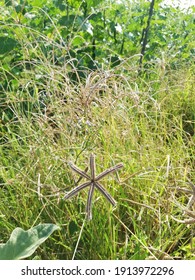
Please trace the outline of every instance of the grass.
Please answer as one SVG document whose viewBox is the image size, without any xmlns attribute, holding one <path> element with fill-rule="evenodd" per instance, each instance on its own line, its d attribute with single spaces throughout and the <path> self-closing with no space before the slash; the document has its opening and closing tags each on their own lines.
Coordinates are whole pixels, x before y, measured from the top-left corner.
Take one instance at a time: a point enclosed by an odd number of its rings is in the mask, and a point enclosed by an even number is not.
<svg viewBox="0 0 195 280">
<path fill-rule="evenodd" d="M 61 231 L 57 232 L 36 251 L 34 258 L 42 259 L 80 259 L 195 259 L 195 247 L 194 224 L 188 225 L 177 222 L 173 217 L 182 220 L 188 218 L 176 202 L 186 207 L 190 196 L 178 190 L 178 188 L 189 188 L 188 179 L 195 183 L 194 158 L 195 99 L 194 84 L 194 67 L 189 65 L 175 70 L 167 69 L 164 73 L 154 66 L 151 72 L 138 77 L 136 73 L 136 63 L 130 64 L 129 60 L 114 70 L 90 72 L 86 70 L 85 78 L 76 83 L 71 82 L 66 71 L 70 70 L 69 62 L 62 67 L 54 64 L 52 59 L 46 58 L 37 44 L 34 61 L 27 70 L 26 62 L 31 57 L 27 45 L 23 43 L 25 60 L 18 62 L 23 69 L 21 77 L 14 76 L 14 83 L 11 90 L 3 90 L 4 96 L 1 100 L 0 149 L 0 242 L 5 242 L 14 228 L 18 226 L 27 229 L 40 223 L 54 223 L 60 225 Z M 122 161 L 124 168 L 102 180 L 104 186 L 118 203 L 114 210 L 98 192 L 94 192 L 93 211 L 93 220 L 85 223 L 85 207 L 87 196 L 87 189 L 68 201 L 62 199 L 65 193 L 73 188 L 78 178 L 67 165 L 70 160 L 84 170 L 88 164 L 88 160 L 91 153 L 96 154 L 97 174 Z M 4 71 L 1 66 L 1 78 L 8 79 L 10 69 Z"/>
</svg>

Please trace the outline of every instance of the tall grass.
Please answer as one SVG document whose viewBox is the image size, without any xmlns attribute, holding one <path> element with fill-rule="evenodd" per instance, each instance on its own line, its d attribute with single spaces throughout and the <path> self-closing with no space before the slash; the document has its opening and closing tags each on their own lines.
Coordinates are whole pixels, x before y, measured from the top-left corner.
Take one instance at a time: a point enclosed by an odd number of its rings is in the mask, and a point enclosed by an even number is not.
<svg viewBox="0 0 195 280">
<path fill-rule="evenodd" d="M 52 41 L 32 30 L 21 33 L 19 25 L 16 30 L 23 49 L 23 59 L 12 67 L 23 69 L 19 76 L 1 66 L 1 79 L 9 80 L 12 75 L 12 88 L 3 90 L 1 102 L 0 142 L 0 241 L 5 242 L 13 229 L 17 226 L 27 229 L 39 223 L 55 223 L 61 225 L 61 231 L 55 233 L 33 256 L 42 259 L 72 259 L 90 259 L 195 259 L 195 250 L 194 224 L 189 225 L 178 222 L 174 218 L 184 221 L 187 217 L 179 205 L 186 206 L 190 195 L 181 191 L 180 188 L 189 188 L 188 179 L 195 183 L 194 162 L 195 95 L 194 88 L 194 67 L 189 65 L 182 69 L 161 71 L 157 66 L 151 66 L 152 71 L 138 76 L 134 58 L 128 59 L 115 69 L 91 71 L 87 69 L 83 73 L 86 78 L 79 78 L 79 72 L 72 66 L 71 61 L 65 61 L 63 65 L 58 66 L 53 59 L 57 51 L 66 52 Z M 78 177 L 73 174 L 67 163 L 71 160 L 83 169 L 87 168 L 90 152 L 96 153 L 97 173 L 119 162 L 124 162 L 124 168 L 116 174 L 111 175 L 102 182 L 118 203 L 116 209 L 112 208 L 98 192 L 95 193 L 93 208 L 93 220 L 84 224 L 87 192 L 83 191 L 69 201 L 62 200 L 64 194 L 74 187 Z M 53 45 L 53 51 L 46 55 L 41 49 L 44 44 Z M 77 76 L 77 82 L 70 80 L 71 72 Z"/>
</svg>

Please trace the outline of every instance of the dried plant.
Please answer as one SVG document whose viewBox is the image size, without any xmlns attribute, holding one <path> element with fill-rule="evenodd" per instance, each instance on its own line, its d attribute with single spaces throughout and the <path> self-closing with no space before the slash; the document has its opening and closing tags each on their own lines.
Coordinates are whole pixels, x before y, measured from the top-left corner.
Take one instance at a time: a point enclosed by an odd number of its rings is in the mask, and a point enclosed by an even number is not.
<svg viewBox="0 0 195 280">
<path fill-rule="evenodd" d="M 192 194 L 190 198 L 189 199 L 187 206 L 187 208 L 189 208 L 190 209 L 193 205 L 195 202 L 195 186 L 189 179 L 188 182 L 192 189 L 191 194 Z"/>
<path fill-rule="evenodd" d="M 195 222 L 195 212 L 190 210 L 193 206 L 195 202 L 195 186 L 188 178 L 188 182 L 192 189 L 193 190 L 189 190 L 185 188 L 179 188 L 177 189 L 186 193 L 190 193 L 191 195 L 188 202 L 186 207 L 185 207 L 181 205 L 173 198 L 175 202 L 175 204 L 179 206 L 179 208 L 183 210 L 183 214 L 184 214 L 190 217 L 189 219 L 179 220 L 172 216 L 172 218 L 178 222 L 186 224 L 194 224 Z"/>
<path fill-rule="evenodd" d="M 69 163 L 70 167 L 77 173 L 82 177 L 87 179 L 88 181 L 76 187 L 65 195 L 63 199 L 69 199 L 83 189 L 89 186 L 90 186 L 89 190 L 88 195 L 86 210 L 86 216 L 88 220 L 92 220 L 92 199 L 95 187 L 103 194 L 110 203 L 114 206 L 116 205 L 116 201 L 114 199 L 105 189 L 99 182 L 102 178 L 111 173 L 123 167 L 123 166 L 122 162 L 104 171 L 98 175 L 96 177 L 95 158 L 94 154 L 91 154 L 90 159 L 90 176 L 85 172 L 87 171 L 83 171 L 76 166 L 72 163 Z"/>
</svg>

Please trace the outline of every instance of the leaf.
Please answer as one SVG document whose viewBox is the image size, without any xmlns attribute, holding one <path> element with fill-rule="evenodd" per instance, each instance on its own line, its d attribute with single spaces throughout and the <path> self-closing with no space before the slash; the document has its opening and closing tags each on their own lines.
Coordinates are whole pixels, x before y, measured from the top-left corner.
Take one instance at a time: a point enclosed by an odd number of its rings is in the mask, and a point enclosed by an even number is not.
<svg viewBox="0 0 195 280">
<path fill-rule="evenodd" d="M 93 35 L 93 27 L 89 21 L 86 21 L 84 25 L 82 25 L 82 29 L 83 31 L 87 31 L 90 35 Z"/>
<path fill-rule="evenodd" d="M 121 25 L 118 23 L 115 25 L 115 28 L 118 33 L 122 33 L 123 30 Z"/>
<path fill-rule="evenodd" d="M 94 13 L 89 16 L 88 17 L 89 20 L 98 21 L 98 20 L 102 20 L 103 16 L 101 12 L 96 12 L 98 13 Z"/>
<path fill-rule="evenodd" d="M 120 65 L 121 61 L 119 57 L 116 55 L 112 56 L 111 57 L 111 67 L 116 67 L 114 66 Z"/>
<path fill-rule="evenodd" d="M 2 37 L 1 35 L 0 40 L 0 54 L 4 54 L 12 50 L 18 45 L 18 41 L 15 40 L 11 38 L 7 37 Z"/>
<path fill-rule="evenodd" d="M 84 44 L 85 43 L 85 39 L 83 37 L 79 36 L 75 36 L 72 41 L 71 44 L 71 45 L 75 47 L 76 46 L 80 46 Z"/>
<path fill-rule="evenodd" d="M 54 5 L 57 7 L 62 11 L 63 11 L 67 8 L 68 4 L 66 2 L 65 4 L 63 0 L 53 0 Z"/>
<path fill-rule="evenodd" d="M 25 13 L 24 17 L 28 19 L 32 19 L 36 17 L 36 14 L 30 13 L 26 12 L 28 13 Z"/>
<path fill-rule="evenodd" d="M 8 8 L 8 6 L 12 6 L 12 1 L 10 0 L 5 0 L 5 4 Z"/>
<path fill-rule="evenodd" d="M 78 226 L 73 220 L 71 221 L 70 221 L 69 225 L 69 229 L 70 235 L 72 235 L 76 232 L 78 231 Z"/>
<path fill-rule="evenodd" d="M 103 3 L 103 0 L 87 0 L 86 3 L 87 1 L 87 5 L 89 8 L 98 6 L 102 1 Z"/>
<path fill-rule="evenodd" d="M 9 240 L 4 244 L 0 244 L 0 260 L 17 260 L 26 258 L 33 254 L 37 247 L 45 241 L 53 232 L 54 231 L 60 229 L 57 225 L 51 224 L 40 224 L 26 231 L 22 230 L 24 229 L 18 228 L 14 229 L 11 235 Z"/>
<path fill-rule="evenodd" d="M 68 28 L 74 26 L 74 25 L 79 26 L 83 23 L 84 20 L 83 17 L 74 15 L 73 14 L 68 16 L 63 16 L 59 19 L 58 23 L 62 26 L 66 26 Z"/>
</svg>

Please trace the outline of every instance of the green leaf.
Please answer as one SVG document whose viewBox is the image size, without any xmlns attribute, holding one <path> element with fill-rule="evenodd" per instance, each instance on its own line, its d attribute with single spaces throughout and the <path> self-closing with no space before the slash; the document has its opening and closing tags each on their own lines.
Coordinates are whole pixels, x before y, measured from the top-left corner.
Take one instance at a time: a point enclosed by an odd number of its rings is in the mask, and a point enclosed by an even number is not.
<svg viewBox="0 0 195 280">
<path fill-rule="evenodd" d="M 98 6 L 102 1 L 103 3 L 103 0 L 88 0 L 86 1 L 88 8 L 89 6 L 89 8 Z"/>
<path fill-rule="evenodd" d="M 66 26 L 68 28 L 75 25 L 78 26 L 79 26 L 83 23 L 84 19 L 83 17 L 74 15 L 73 14 L 68 16 L 63 16 L 59 19 L 58 23 L 62 26 Z"/>
<path fill-rule="evenodd" d="M 33 254 L 37 247 L 45 241 L 53 232 L 54 231 L 60 229 L 57 225 L 51 224 L 40 224 L 26 231 L 22 230 L 24 229 L 18 228 L 14 229 L 11 235 L 9 240 L 4 244 L 0 244 L 0 260 L 17 260 L 26 258 Z"/>
<path fill-rule="evenodd" d="M 70 221 L 69 225 L 69 229 L 70 235 L 72 235 L 76 232 L 78 231 L 78 226 L 73 220 L 71 221 Z"/>
<path fill-rule="evenodd" d="M 72 41 L 71 44 L 73 46 L 80 46 L 84 44 L 85 43 L 85 39 L 83 37 L 79 36 L 75 36 Z"/>
<path fill-rule="evenodd" d="M 5 0 L 5 4 L 8 8 L 8 6 L 12 6 L 12 1 L 10 0 Z"/>
<path fill-rule="evenodd" d="M 116 55 L 115 56 L 111 56 L 111 67 L 116 67 L 114 66 L 120 65 L 121 61 L 119 57 Z"/>
<path fill-rule="evenodd" d="M 64 11 L 68 6 L 68 5 L 66 2 L 65 4 L 63 0 L 53 0 L 54 5 L 60 9 L 62 11 Z"/>
<path fill-rule="evenodd" d="M 98 13 L 94 13 L 89 16 L 88 19 L 91 20 L 95 21 L 102 20 L 103 16 L 101 12 L 96 12 Z"/>
<path fill-rule="evenodd" d="M 17 41 L 13 39 L 8 37 L 2 37 L 4 36 L 0 37 L 0 54 L 4 54 L 12 50 L 18 45 L 18 41 Z"/>
</svg>

